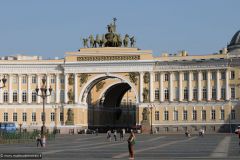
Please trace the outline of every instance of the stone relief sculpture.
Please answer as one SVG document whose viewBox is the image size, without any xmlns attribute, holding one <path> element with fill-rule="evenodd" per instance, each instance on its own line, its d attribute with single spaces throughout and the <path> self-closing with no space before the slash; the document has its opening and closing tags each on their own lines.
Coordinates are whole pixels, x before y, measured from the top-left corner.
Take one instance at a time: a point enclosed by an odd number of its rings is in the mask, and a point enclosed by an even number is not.
<svg viewBox="0 0 240 160">
<path fill-rule="evenodd" d="M 86 83 L 88 79 L 88 75 L 89 76 L 87 73 L 83 73 L 79 75 L 80 79 L 80 86 L 81 88 L 82 84 Z"/>
<path fill-rule="evenodd" d="M 103 87 L 105 83 L 106 82 L 101 81 L 97 83 L 96 86 L 96 90 L 97 92 L 101 90 Z"/>
<path fill-rule="evenodd" d="M 124 47 L 128 47 L 129 40 L 129 36 L 130 35 L 126 34 L 124 40 L 123 41 Z"/>
<path fill-rule="evenodd" d="M 74 123 L 74 114 L 72 109 L 70 107 L 67 112 L 67 120 L 65 124 L 68 125 L 73 125 Z"/>
<path fill-rule="evenodd" d="M 135 84 L 136 86 L 138 79 L 137 77 L 139 76 L 139 73 L 138 72 L 132 72 L 128 73 L 128 74 L 130 81 L 131 82 Z"/>
</svg>

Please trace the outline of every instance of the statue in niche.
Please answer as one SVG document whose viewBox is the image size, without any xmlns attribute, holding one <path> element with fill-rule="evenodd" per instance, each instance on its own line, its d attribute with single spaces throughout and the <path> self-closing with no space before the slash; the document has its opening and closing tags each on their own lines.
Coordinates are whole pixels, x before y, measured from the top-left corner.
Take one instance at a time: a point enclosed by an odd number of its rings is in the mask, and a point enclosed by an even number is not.
<svg viewBox="0 0 240 160">
<path fill-rule="evenodd" d="M 145 102 L 149 100 L 148 99 L 149 92 L 147 88 L 144 88 L 143 91 L 143 99 Z"/>
<path fill-rule="evenodd" d="M 74 81 L 74 77 L 73 74 L 70 74 L 68 79 L 68 83 L 69 85 L 73 85 Z"/>
<path fill-rule="evenodd" d="M 73 125 L 74 123 L 74 114 L 72 109 L 70 107 L 67 112 L 67 118 L 66 125 Z"/>
<path fill-rule="evenodd" d="M 68 103 L 73 103 L 74 97 L 72 89 L 70 89 L 67 94 L 68 96 Z"/>
<path fill-rule="evenodd" d="M 144 74 L 144 83 L 149 83 L 150 77 L 149 73 L 148 72 Z"/>
<path fill-rule="evenodd" d="M 148 108 L 146 106 L 143 110 L 142 114 L 143 120 L 144 121 L 149 121 L 150 120 L 149 117 L 150 112 Z"/>
</svg>

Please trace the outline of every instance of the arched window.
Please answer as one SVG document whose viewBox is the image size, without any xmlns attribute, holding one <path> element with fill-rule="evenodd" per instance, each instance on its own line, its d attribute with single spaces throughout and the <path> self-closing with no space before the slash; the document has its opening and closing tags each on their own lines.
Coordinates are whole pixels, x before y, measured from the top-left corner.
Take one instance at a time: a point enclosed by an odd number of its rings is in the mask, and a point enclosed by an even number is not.
<svg viewBox="0 0 240 160">
<path fill-rule="evenodd" d="M 22 102 L 26 102 L 27 100 L 27 95 L 26 91 L 23 91 L 22 94 Z"/>
<path fill-rule="evenodd" d="M 34 91 L 36 90 L 32 91 L 32 102 L 36 102 L 37 98 L 36 91 Z"/>
<path fill-rule="evenodd" d="M 17 91 L 14 91 L 13 94 L 13 102 L 17 102 L 18 100 L 18 95 Z"/>
<path fill-rule="evenodd" d="M 8 102 L 8 91 L 6 90 L 4 91 L 3 100 L 4 102 Z"/>
</svg>

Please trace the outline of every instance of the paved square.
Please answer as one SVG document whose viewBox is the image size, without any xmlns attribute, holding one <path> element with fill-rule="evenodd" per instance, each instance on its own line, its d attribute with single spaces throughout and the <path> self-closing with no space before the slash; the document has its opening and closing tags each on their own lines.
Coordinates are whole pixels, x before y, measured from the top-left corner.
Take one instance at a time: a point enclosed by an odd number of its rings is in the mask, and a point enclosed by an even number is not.
<svg viewBox="0 0 240 160">
<path fill-rule="evenodd" d="M 203 137 L 193 136 L 188 138 L 183 135 L 141 135 L 137 134 L 136 137 L 137 138 L 135 148 L 135 159 L 147 159 L 145 160 L 154 159 L 202 159 L 240 159 L 240 147 L 238 144 L 238 139 L 237 135 L 223 134 L 218 134 L 206 135 Z M 62 159 L 73 160 L 82 159 L 86 160 L 97 159 L 128 159 L 128 151 L 126 139 L 128 135 L 127 134 L 124 141 L 112 141 L 110 142 L 106 140 L 106 134 L 99 134 L 98 136 L 94 135 L 60 135 L 54 140 L 49 142 L 45 148 L 37 148 L 36 143 L 22 144 L 0 145 L 0 153 L 42 153 L 43 159 L 56 160 Z"/>
</svg>

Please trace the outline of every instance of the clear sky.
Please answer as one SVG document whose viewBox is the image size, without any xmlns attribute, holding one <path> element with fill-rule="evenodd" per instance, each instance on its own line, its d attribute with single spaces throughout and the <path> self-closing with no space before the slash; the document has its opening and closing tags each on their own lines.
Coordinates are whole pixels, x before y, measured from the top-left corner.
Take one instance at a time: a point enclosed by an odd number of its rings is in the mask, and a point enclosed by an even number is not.
<svg viewBox="0 0 240 160">
<path fill-rule="evenodd" d="M 181 50 L 186 50 L 192 55 L 213 53 L 218 51 L 229 43 L 234 33 L 240 30 L 240 0 L 148 0 L 37 0 L 0 0 L 0 56 L 7 55 L 23 54 L 43 56 L 45 58 L 63 57 L 65 52 L 70 51 L 76 51 L 82 47 L 82 37 L 87 37 L 91 34 L 101 34 L 106 33 L 106 25 L 110 23 L 113 17 L 117 17 L 117 30 L 122 35 L 128 34 L 136 37 L 137 47 L 143 49 L 148 49 L 153 50 L 155 57 L 163 52 L 176 53 Z"/>
</svg>

